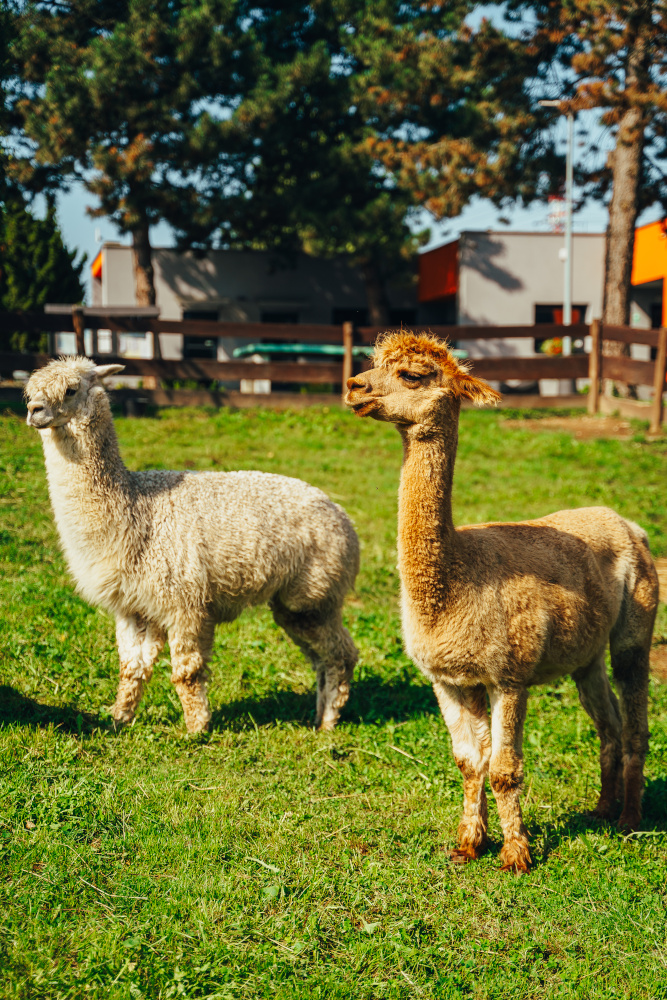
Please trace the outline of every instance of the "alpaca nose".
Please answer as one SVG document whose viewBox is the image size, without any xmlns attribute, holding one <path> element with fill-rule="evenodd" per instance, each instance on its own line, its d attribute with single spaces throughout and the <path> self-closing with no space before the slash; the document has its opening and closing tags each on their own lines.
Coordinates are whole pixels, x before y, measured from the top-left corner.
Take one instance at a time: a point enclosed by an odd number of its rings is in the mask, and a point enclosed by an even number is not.
<svg viewBox="0 0 667 1000">
<path fill-rule="evenodd" d="M 50 412 L 46 407 L 44 403 L 37 401 L 27 403 L 28 414 L 27 421 L 28 425 L 38 428 L 43 428 L 49 425 L 52 420 L 52 416 Z"/>
<path fill-rule="evenodd" d="M 348 378 L 346 385 L 349 392 L 353 389 L 369 389 L 368 383 L 361 379 L 359 375 Z"/>
</svg>

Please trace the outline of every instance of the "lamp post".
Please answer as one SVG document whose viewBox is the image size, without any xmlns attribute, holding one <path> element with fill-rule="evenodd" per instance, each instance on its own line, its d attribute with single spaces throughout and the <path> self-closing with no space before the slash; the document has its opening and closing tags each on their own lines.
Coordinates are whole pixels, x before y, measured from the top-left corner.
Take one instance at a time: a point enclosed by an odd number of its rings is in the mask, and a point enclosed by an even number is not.
<svg viewBox="0 0 667 1000">
<path fill-rule="evenodd" d="M 574 114 L 568 110 L 567 117 L 566 183 L 565 188 L 565 224 L 564 269 L 563 326 L 572 326 L 572 224 L 573 202 L 573 158 L 574 136 Z M 540 106 L 561 108 L 564 102 L 560 100 L 540 100 Z M 563 355 L 571 355 L 572 340 L 570 336 L 564 337 L 562 351 Z"/>
</svg>

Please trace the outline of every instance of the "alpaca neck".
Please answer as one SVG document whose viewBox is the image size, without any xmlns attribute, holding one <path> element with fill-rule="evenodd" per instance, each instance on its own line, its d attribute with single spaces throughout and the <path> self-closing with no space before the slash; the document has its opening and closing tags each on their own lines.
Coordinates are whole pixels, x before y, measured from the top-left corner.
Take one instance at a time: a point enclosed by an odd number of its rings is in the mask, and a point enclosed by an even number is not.
<svg viewBox="0 0 667 1000">
<path fill-rule="evenodd" d="M 457 539 L 452 517 L 451 495 L 458 434 L 458 412 L 452 421 L 433 427 L 416 425 L 400 432 L 405 446 L 399 493 L 398 557 L 403 590 L 411 605 L 430 620 L 441 612 L 446 599 L 449 571 L 455 552 Z"/>
<path fill-rule="evenodd" d="M 41 433 L 51 500 L 59 530 L 66 546 L 77 539 L 83 540 L 92 535 L 99 537 L 114 534 L 118 527 L 118 517 L 123 509 L 123 498 L 129 495 L 129 474 L 120 457 L 116 435 L 106 395 L 95 401 L 93 412 L 85 417 L 74 419 L 64 426 L 46 430 Z"/>
</svg>

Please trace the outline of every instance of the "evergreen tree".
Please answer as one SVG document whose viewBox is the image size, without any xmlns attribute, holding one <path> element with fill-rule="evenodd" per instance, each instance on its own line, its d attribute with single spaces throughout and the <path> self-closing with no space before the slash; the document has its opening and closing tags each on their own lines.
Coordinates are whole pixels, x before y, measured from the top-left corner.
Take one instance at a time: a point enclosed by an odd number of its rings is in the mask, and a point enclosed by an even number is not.
<svg viewBox="0 0 667 1000">
<path fill-rule="evenodd" d="M 19 2 L 12 20 L 19 39 L 10 48 L 19 85 L 13 105 L 29 148 L 17 164 L 14 178 L 28 190 L 42 189 L 78 178 L 100 203 L 90 214 L 111 218 L 121 232 L 132 235 L 137 304 L 155 304 L 149 227 L 163 220 L 178 220 L 194 211 L 197 201 L 198 172 L 207 161 L 209 137 L 215 122 L 208 103 L 215 99 L 220 110 L 233 103 L 239 85 L 240 35 L 233 0 L 121 0 L 112 4 L 99 0 L 63 0 L 57 3 Z"/>
<path fill-rule="evenodd" d="M 464 23 L 475 5 L 463 0 L 444 6 L 421 2 L 324 0 L 307 4 L 294 2 L 247 4 L 244 21 L 263 60 L 256 84 L 236 110 L 230 126 L 247 152 L 239 197 L 217 204 L 220 217 L 233 222 L 225 237 L 240 243 L 295 251 L 298 247 L 320 256 L 344 255 L 365 274 L 370 322 L 384 326 L 389 320 L 386 284 L 412 272 L 409 262 L 422 239 L 409 224 L 417 206 L 424 205 L 438 218 L 458 213 L 475 194 L 501 201 L 520 197 L 527 201 L 552 189 L 544 169 L 555 165 L 553 150 L 537 127 L 546 116 L 539 107 L 535 112 L 526 76 L 538 73 L 540 62 L 519 43 L 485 23 L 474 33 Z M 216 217 L 215 196 L 208 202 L 210 222 Z"/>
<path fill-rule="evenodd" d="M 41 310 L 46 302 L 59 303 L 78 303 L 82 301 L 84 292 L 81 275 L 86 259 L 85 254 L 77 263 L 75 251 L 69 251 L 64 244 L 57 222 L 55 207 L 50 199 L 44 219 L 35 218 L 26 206 L 23 197 L 15 190 L 11 190 L 0 205 L 0 308 L 4 311 Z M 48 344 L 47 333 L 14 332 L 0 335 L 0 349 L 16 351 L 46 351 Z"/>
<path fill-rule="evenodd" d="M 447 5 L 415 3 L 415 16 L 403 21 L 387 18 L 386 8 L 395 6 L 388 0 L 379 5 L 369 1 L 361 19 L 356 46 L 362 49 L 365 63 L 357 96 L 363 113 L 375 131 L 366 142 L 400 188 L 407 191 L 437 219 L 456 217 L 475 195 L 491 199 L 496 205 L 544 198 L 555 188 L 559 162 L 551 137 L 543 129 L 550 115 L 536 103 L 535 94 L 540 76 L 545 76 L 544 51 L 539 52 L 484 18 L 474 31 L 465 20 L 478 5 L 470 3 Z M 405 5 L 397 5 L 405 18 Z"/>
<path fill-rule="evenodd" d="M 292 12 L 291 26 L 295 26 L 298 12 L 302 14 L 302 31 L 291 31 L 289 41 L 278 47 L 283 63 L 272 57 L 258 83 L 237 110 L 231 123 L 248 151 L 247 167 L 243 177 L 243 195 L 221 205 L 222 216 L 232 220 L 232 231 L 228 238 L 232 244 L 268 248 L 285 259 L 300 250 L 317 257 L 345 257 L 361 271 L 365 282 L 369 320 L 372 325 L 385 325 L 390 321 L 386 282 L 410 282 L 414 275 L 414 255 L 420 241 L 405 221 L 412 208 L 410 198 L 388 180 L 364 145 L 367 125 L 354 105 L 349 74 L 338 72 L 336 65 L 344 55 L 341 46 L 342 25 L 332 17 L 309 23 L 307 8 L 302 5 Z M 267 15 L 254 30 L 260 49 L 266 53 L 270 38 L 276 39 L 277 30 Z"/>
</svg>

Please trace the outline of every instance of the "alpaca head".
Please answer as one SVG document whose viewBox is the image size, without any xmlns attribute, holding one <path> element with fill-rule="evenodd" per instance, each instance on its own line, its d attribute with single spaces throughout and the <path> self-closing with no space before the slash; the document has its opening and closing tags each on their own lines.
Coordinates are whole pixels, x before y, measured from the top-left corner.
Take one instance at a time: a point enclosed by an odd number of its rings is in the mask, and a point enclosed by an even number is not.
<svg viewBox="0 0 667 1000">
<path fill-rule="evenodd" d="M 96 365 L 91 359 L 80 357 L 55 359 L 33 373 L 26 386 L 25 393 L 28 411 L 27 423 L 39 429 L 61 427 L 76 417 L 90 417 L 94 410 L 96 398 L 105 393 L 100 380 L 123 370 L 125 366 L 116 364 Z"/>
<path fill-rule="evenodd" d="M 372 369 L 348 379 L 346 402 L 359 416 L 368 416 L 406 426 L 426 423 L 437 424 L 449 414 L 458 412 L 461 399 L 468 399 L 480 404 L 497 402 L 501 396 L 485 382 L 469 374 L 467 366 L 457 361 L 445 343 L 433 335 L 401 331 L 387 334 L 376 342 Z"/>
</svg>

